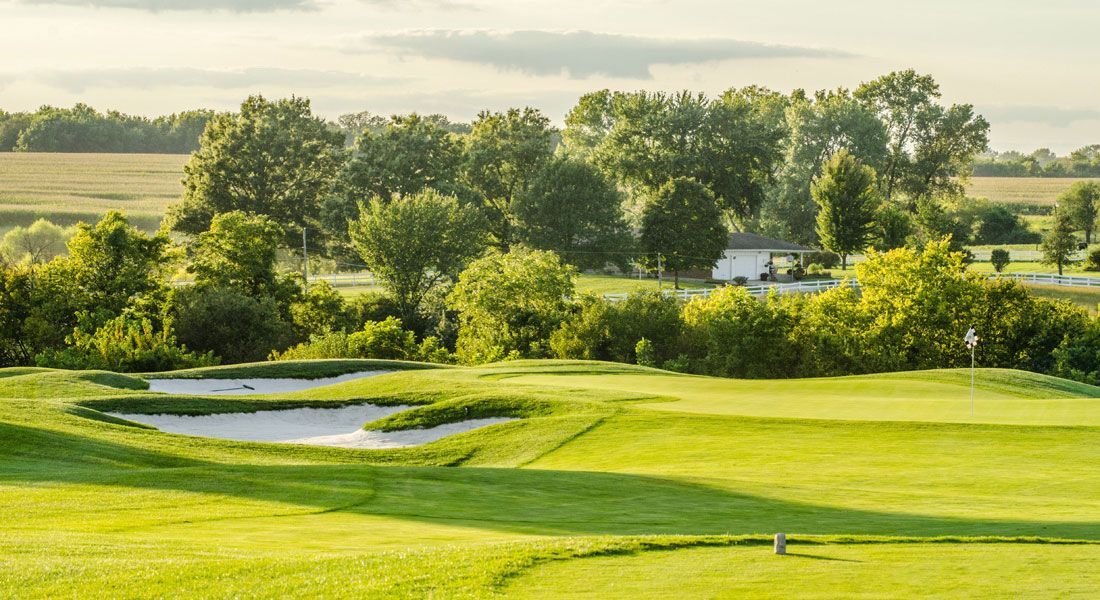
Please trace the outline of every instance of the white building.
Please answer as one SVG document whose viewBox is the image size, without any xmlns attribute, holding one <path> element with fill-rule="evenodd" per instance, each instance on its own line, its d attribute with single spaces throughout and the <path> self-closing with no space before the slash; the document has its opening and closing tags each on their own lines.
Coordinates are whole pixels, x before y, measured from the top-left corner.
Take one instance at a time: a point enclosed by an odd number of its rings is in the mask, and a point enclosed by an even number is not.
<svg viewBox="0 0 1100 600">
<path fill-rule="evenodd" d="M 797 264 L 801 264 L 803 255 L 814 251 L 800 245 L 751 233 L 731 233 L 724 255 L 715 265 L 711 275 L 713 279 L 729 281 L 737 277 L 744 277 L 750 280 L 759 280 L 763 274 L 768 272 L 768 262 L 775 258 L 778 263 L 780 258 L 793 261 Z"/>
</svg>

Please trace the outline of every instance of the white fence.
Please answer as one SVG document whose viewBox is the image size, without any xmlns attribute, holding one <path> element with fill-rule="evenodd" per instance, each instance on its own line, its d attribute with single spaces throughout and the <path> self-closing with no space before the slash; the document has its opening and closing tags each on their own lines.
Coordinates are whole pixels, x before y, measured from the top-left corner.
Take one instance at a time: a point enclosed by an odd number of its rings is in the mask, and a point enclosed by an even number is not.
<svg viewBox="0 0 1100 600">
<path fill-rule="evenodd" d="M 1074 287 L 1100 287 L 1100 277 L 1074 276 L 1037 273 L 1004 273 L 991 275 L 991 278 L 999 278 L 1012 279 L 1028 283 L 1047 285 L 1067 286 Z"/>
<path fill-rule="evenodd" d="M 773 289 L 780 293 L 797 293 L 818 292 L 840 286 L 844 280 L 832 279 L 821 279 L 788 283 L 763 284 L 748 286 L 743 286 L 752 296 L 765 296 Z M 674 290 L 670 289 L 661 291 L 667 296 L 673 296 L 683 299 L 689 299 L 693 297 L 707 297 L 720 287 L 713 288 L 687 289 Z M 619 301 L 627 298 L 629 294 L 625 293 L 618 293 L 614 294 L 607 294 L 603 297 L 613 301 Z M 847 280 L 853 285 L 858 285 L 854 279 Z"/>
<path fill-rule="evenodd" d="M 1100 277 L 1075 276 L 1035 273 L 997 273 L 989 275 L 990 279 L 1011 279 L 1033 284 L 1075 287 L 1100 287 Z M 854 287 L 858 287 L 858 281 L 853 278 L 847 280 L 827 279 L 775 284 L 761 284 L 743 287 L 753 296 L 766 296 L 773 288 L 779 293 L 810 293 L 823 291 L 840 286 L 846 280 Z M 670 290 L 662 290 L 665 295 L 685 299 L 708 296 L 720 287 L 713 288 Z M 616 294 L 607 294 L 603 297 L 613 301 L 618 301 L 628 298 L 628 293 L 618 293 Z"/>
</svg>

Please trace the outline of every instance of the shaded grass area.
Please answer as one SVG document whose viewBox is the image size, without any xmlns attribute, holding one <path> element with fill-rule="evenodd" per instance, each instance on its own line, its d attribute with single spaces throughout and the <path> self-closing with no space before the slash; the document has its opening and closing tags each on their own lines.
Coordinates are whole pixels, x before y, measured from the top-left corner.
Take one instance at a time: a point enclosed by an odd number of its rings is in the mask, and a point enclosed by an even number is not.
<svg viewBox="0 0 1100 600">
<path fill-rule="evenodd" d="M 682 596 L 711 595 L 722 580 L 747 592 L 766 592 L 765 579 L 740 581 L 735 573 L 768 568 L 770 533 L 786 531 L 823 565 L 858 560 L 881 566 L 858 572 L 823 570 L 814 581 L 842 595 L 909 560 L 927 577 L 969 553 L 987 553 L 996 568 L 1000 550 L 1040 565 L 1073 556 L 1081 569 L 1099 564 L 1092 550 L 1052 554 L 1032 542 L 1100 540 L 1099 428 L 1047 426 L 1043 419 L 1011 426 L 939 422 L 928 407 L 924 422 L 819 420 L 798 412 L 798 404 L 830 398 L 838 404 L 881 400 L 910 405 L 925 396 L 968 393 L 966 373 L 946 371 L 793 382 L 742 382 L 685 376 L 626 365 L 577 361 L 522 361 L 482 367 L 410 370 L 275 397 L 217 398 L 172 397 L 130 388 L 135 378 L 43 371 L 0 376 L 0 508 L 6 524 L 0 539 L 0 588 L 30 598 L 106 593 L 111 596 L 201 595 L 215 597 L 294 594 L 333 597 L 482 597 L 556 591 L 566 597 L 592 561 L 619 560 L 589 582 L 600 594 L 621 595 L 603 588 L 623 568 L 655 592 L 679 582 Z M 380 429 L 428 425 L 479 416 L 518 416 L 522 419 L 403 450 L 369 451 L 230 441 L 167 434 L 115 421 L 92 409 L 159 409 L 166 403 L 203 410 L 252 409 L 288 402 L 315 405 L 364 401 L 415 404 L 419 408 L 369 425 Z M 1068 404 L 1094 402 L 1095 388 L 1026 373 L 991 370 L 980 372 L 981 393 L 994 399 Z M 761 385 L 742 396 L 777 399 L 775 415 L 757 417 L 650 410 L 692 400 L 719 406 L 738 385 Z M 732 574 L 706 575 L 707 549 L 726 552 Z M 270 367 L 260 364 L 235 367 L 240 378 Z M 1038 577 L 1053 590 L 1074 591 L 1051 578 Z M 49 394 L 25 395 L 35 378 Z M 896 551 L 851 545 L 890 542 Z"/>
</svg>

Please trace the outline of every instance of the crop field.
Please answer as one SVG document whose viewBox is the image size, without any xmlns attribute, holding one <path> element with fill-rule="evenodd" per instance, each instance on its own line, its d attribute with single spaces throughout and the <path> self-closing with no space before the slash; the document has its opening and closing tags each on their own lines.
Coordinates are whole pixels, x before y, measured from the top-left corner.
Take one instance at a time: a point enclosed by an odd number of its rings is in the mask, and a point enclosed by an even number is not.
<svg viewBox="0 0 1100 600">
<path fill-rule="evenodd" d="M 969 371 L 948 370 L 805 380 L 732 380 L 683 375 L 628 365 L 575 361 L 517 361 L 472 368 L 364 361 L 313 361 L 218 367 L 176 373 L 176 377 L 319 377 L 372 369 L 395 369 L 391 374 L 269 396 L 181 396 L 150 392 L 141 377 L 25 368 L 0 371 L 0 596 L 25 598 L 190 596 L 213 597 L 603 598 L 688 597 L 1094 597 L 1100 573 L 1100 388 L 1020 371 L 979 369 L 972 403 Z M 364 425 L 369 430 L 400 430 L 483 417 L 509 417 L 513 420 L 410 448 L 370 451 L 171 435 L 105 414 L 207 414 L 365 403 L 416 407 Z M 789 534 L 789 555 L 772 554 L 771 535 Z"/>
<path fill-rule="evenodd" d="M 123 210 L 138 227 L 151 231 L 156 229 L 168 205 L 179 200 L 182 193 L 183 167 L 188 157 L 184 155 L 140 154 L 65 154 L 0 152 L 0 233 L 14 226 L 26 225 L 43 216 L 60 225 L 70 225 L 80 220 L 95 221 L 108 210 Z"/>
<path fill-rule="evenodd" d="M 1074 182 L 1089 179 L 1040 177 L 971 177 L 966 187 L 966 193 L 970 196 L 985 198 L 997 203 L 1036 205 L 1053 205 L 1060 194 L 1066 191 Z"/>
</svg>

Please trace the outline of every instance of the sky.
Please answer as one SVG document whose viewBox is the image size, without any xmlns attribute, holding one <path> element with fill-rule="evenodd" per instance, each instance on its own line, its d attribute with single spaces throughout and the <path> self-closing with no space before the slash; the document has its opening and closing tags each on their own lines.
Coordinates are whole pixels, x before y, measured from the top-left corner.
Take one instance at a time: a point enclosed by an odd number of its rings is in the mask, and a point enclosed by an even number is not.
<svg viewBox="0 0 1100 600">
<path fill-rule="evenodd" d="M 32 110 L 42 105 L 69 106 L 77 102 L 151 116 L 195 108 L 233 109 L 251 92 L 277 98 L 293 94 L 311 98 L 315 111 L 327 117 L 365 110 L 375 113 L 440 112 L 455 120 L 470 120 L 480 111 L 534 105 L 559 124 L 580 95 L 592 90 L 694 90 L 716 95 L 728 88 L 756 84 L 782 91 L 851 87 L 893 70 L 913 68 L 936 77 L 946 103 L 970 103 L 991 122 L 991 146 L 996 150 L 1049 148 L 1061 154 L 1100 141 L 1100 81 L 1094 61 L 1100 54 L 1100 4 L 1086 0 L 925 0 L 921 2 L 884 0 L 557 0 L 549 3 L 520 0 L 0 0 L 0 110 Z"/>
</svg>

